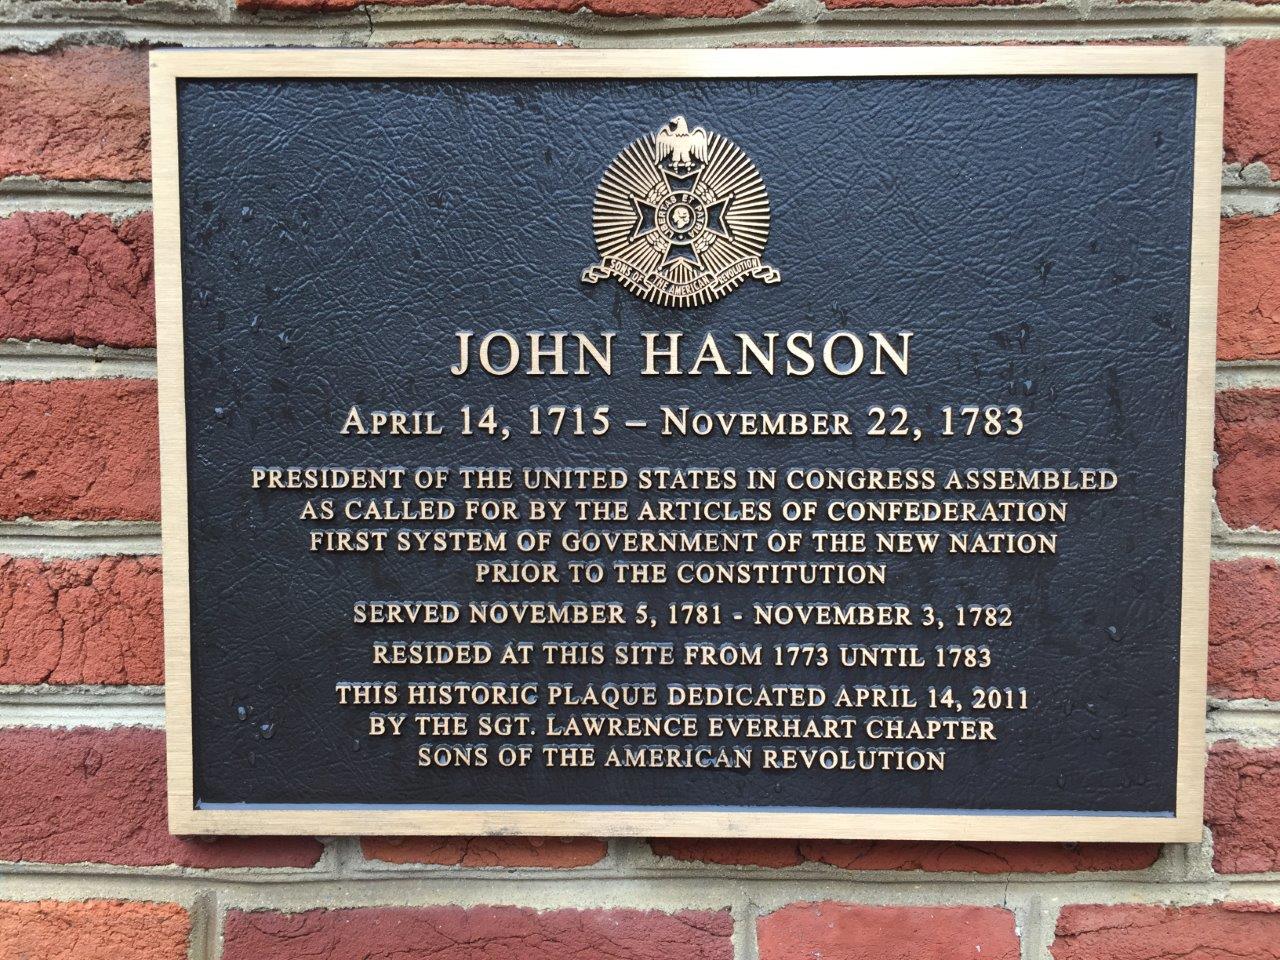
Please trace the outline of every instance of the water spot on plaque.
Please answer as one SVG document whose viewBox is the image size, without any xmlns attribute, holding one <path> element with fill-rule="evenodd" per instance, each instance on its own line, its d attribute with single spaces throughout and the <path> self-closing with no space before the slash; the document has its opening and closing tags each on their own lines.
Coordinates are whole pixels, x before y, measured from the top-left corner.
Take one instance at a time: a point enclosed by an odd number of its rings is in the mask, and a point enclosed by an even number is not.
<svg viewBox="0 0 1280 960">
<path fill-rule="evenodd" d="M 259 725 L 259 732 L 261 739 L 268 740 L 274 736 L 275 730 L 275 723 L 268 721 Z"/>
<path fill-rule="evenodd" d="M 1109 639 L 1114 642 L 1119 642 L 1120 638 L 1120 634 L 1117 627 L 1113 625 L 1107 626 L 1107 634 Z"/>
<path fill-rule="evenodd" d="M 253 219 L 253 212 L 252 208 L 248 206 L 245 206 L 241 208 L 240 214 L 243 221 L 249 221 Z"/>
<path fill-rule="evenodd" d="M 237 705 L 236 708 L 237 719 L 242 722 L 248 719 L 249 715 L 253 712 L 253 707 L 242 705 Z"/>
</svg>

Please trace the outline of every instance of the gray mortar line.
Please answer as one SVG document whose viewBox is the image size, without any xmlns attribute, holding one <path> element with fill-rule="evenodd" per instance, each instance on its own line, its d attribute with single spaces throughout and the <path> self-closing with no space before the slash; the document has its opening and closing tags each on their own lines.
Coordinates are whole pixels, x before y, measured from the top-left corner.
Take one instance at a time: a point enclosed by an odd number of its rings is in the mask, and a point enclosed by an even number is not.
<svg viewBox="0 0 1280 960">
<path fill-rule="evenodd" d="M 356 866 L 362 858 L 360 837 L 342 836 L 335 838 L 326 845 L 326 856 L 331 856 L 334 873 L 340 877 L 350 877 L 358 871 Z"/>
<path fill-rule="evenodd" d="M 220 913 L 216 888 L 200 893 L 194 898 L 189 911 L 191 915 L 191 931 L 188 948 L 188 960 L 217 960 L 219 948 L 217 940 L 220 924 Z"/>
<path fill-rule="evenodd" d="M 42 899 L 81 900 L 101 897 L 191 903 L 199 893 L 216 883 L 222 909 L 297 911 L 385 906 L 459 906 L 507 905 L 541 910 L 570 909 L 732 910 L 745 894 L 765 914 L 793 903 L 830 900 L 871 905 L 996 906 L 1034 897 L 1055 910 L 1062 903 L 1186 905 L 1227 900 L 1280 901 L 1280 877 L 1273 875 L 1215 876 L 1213 880 L 1121 879 L 1093 872 L 1084 878 L 1041 880 L 961 874 L 950 880 L 916 876 L 912 882 L 887 882 L 885 877 L 794 878 L 760 870 L 731 878 L 711 870 L 660 879 L 597 875 L 581 870 L 546 870 L 540 875 L 496 869 L 484 875 L 424 875 L 356 884 L 332 878 L 300 883 L 298 877 L 267 882 L 263 874 L 229 877 L 226 871 L 196 871 L 175 875 L 140 873 L 98 876 L 68 870 L 40 874 L 7 868 L 0 880 L 0 895 L 9 900 L 30 901 Z"/>
<path fill-rule="evenodd" d="M 1263 187 L 1229 187 L 1224 185 L 1222 192 L 1222 213 L 1224 217 L 1249 216 L 1270 216 L 1280 212 L 1280 190 Z"/>
<path fill-rule="evenodd" d="M 116 221 L 149 210 L 151 206 L 150 184 L 145 182 L 107 181 L 59 181 L 30 176 L 0 178 L 0 218 L 20 212 L 60 212 L 77 217 L 91 213 L 108 214 Z"/>
<path fill-rule="evenodd" d="M 1259 388 L 1273 388 L 1280 387 L 1280 361 L 1218 361 L 1215 371 L 1215 387 L 1216 391 Z"/>
<path fill-rule="evenodd" d="M 661 17 L 596 15 L 585 9 L 573 12 L 525 11 L 515 7 L 492 7 L 453 3 L 425 6 L 365 4 L 348 11 L 327 13 L 321 18 L 267 10 L 252 14 L 230 9 L 225 19 L 212 10 L 198 10 L 187 13 L 139 5 L 123 9 L 86 8 L 77 4 L 46 4 L 18 5 L 9 19 L 10 25 L 50 28 L 51 18 L 60 17 L 54 27 L 118 29 L 127 26 L 178 26 L 197 29 L 218 26 L 245 33 L 277 31 L 310 33 L 362 31 L 366 36 L 381 25 L 480 25 L 490 29 L 543 30 L 592 36 L 679 33 L 708 28 L 720 32 L 749 32 L 752 28 L 820 24 L 853 26 L 884 21 L 883 10 L 830 10 L 818 0 L 776 0 L 764 7 L 740 17 Z M 983 23 L 992 22 L 1026 25 L 1064 21 L 1081 22 L 1078 0 L 1049 0 L 1015 12 L 998 6 L 901 8 L 893 13 L 897 24 Z M 1193 23 L 1215 18 L 1231 23 L 1235 16 L 1216 17 L 1191 7 L 1184 11 Z M 1163 23 L 1172 18 L 1167 10 L 1155 6 L 1144 17 Z M 1245 16 L 1258 16 L 1248 4 L 1240 3 L 1238 12 Z"/>
<path fill-rule="evenodd" d="M 25 520 L 0 521 L 0 555 L 56 559 L 124 555 L 158 555 L 161 551 L 158 523 L 143 521 L 37 521 Z"/>
<path fill-rule="evenodd" d="M 1257 709 L 1245 709 L 1239 708 L 1211 710 L 1208 717 L 1206 735 L 1210 743 L 1228 740 L 1236 741 L 1248 747 L 1261 748 L 1272 748 L 1280 744 L 1280 712 L 1273 703 L 1267 703 L 1265 708 Z"/>
<path fill-rule="evenodd" d="M 1255 527 L 1241 530 L 1232 529 L 1225 526 L 1220 519 L 1215 518 L 1211 544 L 1214 559 L 1234 559 L 1246 557 L 1257 557 L 1280 559 L 1280 531 L 1262 530 Z"/>
<path fill-rule="evenodd" d="M 961 871 L 927 872 L 919 870 L 890 870 L 884 871 L 851 869 L 810 861 L 784 868 L 764 868 L 748 865 L 738 866 L 678 861 L 653 855 L 646 840 L 626 839 L 647 852 L 637 854 L 632 860 L 613 864 L 599 863 L 576 871 L 590 870 L 593 874 L 660 880 L 664 878 L 705 874 L 709 869 L 725 879 L 746 878 L 763 869 L 769 869 L 777 879 L 819 881 L 837 879 L 910 885 L 926 880 L 941 882 L 978 882 L 996 885 L 1005 883 L 1007 875 Z M 351 879 L 383 880 L 397 877 L 452 876 L 458 873 L 458 868 L 450 866 L 383 865 L 371 860 L 367 866 L 344 874 Z M 1108 876 L 1120 880 L 1183 880 L 1172 860 L 1160 857 L 1153 866 L 1144 870 L 1108 872 Z M 1054 882 L 1059 875 L 1011 873 L 1029 883 Z M 481 876 L 491 875 L 493 871 L 468 868 L 470 874 Z"/>
<path fill-rule="evenodd" d="M 1254 23 L 1196 15 L 1188 19 L 1168 17 L 1079 20 L 1070 7 L 1038 9 L 1036 17 L 1012 18 L 1004 7 L 944 8 L 911 8 L 889 23 L 867 11 L 834 16 L 828 12 L 814 21 L 754 15 L 731 21 L 700 19 L 597 18 L 550 13 L 528 18 L 483 13 L 494 8 L 406 7 L 372 12 L 370 16 L 308 24 L 293 20 L 153 22 L 132 20 L 102 22 L 66 20 L 51 28 L 48 20 L 8 23 L 0 34 L 0 47 L 36 51 L 61 43 L 98 41 L 187 47 L 287 45 L 367 47 L 420 39 L 529 40 L 565 43 L 582 47 L 633 46 L 689 47 L 809 41 L 865 41 L 869 39 L 955 43 L 1021 39 L 1065 42 L 1130 38 L 1168 39 L 1185 38 L 1193 31 L 1220 30 L 1242 38 L 1280 35 L 1280 23 L 1273 20 Z M 1061 17 L 1043 16 L 1061 10 Z"/>
<path fill-rule="evenodd" d="M 57 195 L 72 197 L 84 197 L 103 196 L 113 198 L 130 197 L 142 202 L 150 202 L 151 190 L 149 182 L 142 181 L 92 180 L 56 180 L 27 175 L 0 177 L 0 197 L 9 197 Z"/>
<path fill-rule="evenodd" d="M 1255 161 L 1248 164 L 1243 164 L 1236 162 L 1224 164 L 1223 177 L 1223 188 L 1243 188 L 1280 189 L 1280 180 L 1273 179 L 1270 169 L 1266 163 L 1261 161 Z"/>
<path fill-rule="evenodd" d="M 2 684 L 0 688 L 0 706 L 18 706 L 47 703 L 57 703 L 67 706 L 143 706 L 150 707 L 163 704 L 164 686 L 128 685 L 100 685 Z"/>
<path fill-rule="evenodd" d="M 0 728 L 28 727 L 64 729 L 83 726 L 104 729 L 131 726 L 154 728 L 164 727 L 164 704 L 142 705 L 110 704 L 68 704 L 52 700 L 47 702 L 7 703 L 0 702 Z"/>
<path fill-rule="evenodd" d="M 1052 943 L 1057 917 L 1055 911 L 1051 917 L 1041 897 L 1033 894 L 1025 902 L 1025 916 L 1021 918 L 1026 923 L 1020 924 L 1019 932 L 1022 960 L 1050 960 L 1050 947 Z"/>
<path fill-rule="evenodd" d="M 104 346 L 88 347 L 42 341 L 0 340 L 0 380 L 27 380 L 137 378 L 155 379 L 156 374 L 156 354 L 153 348 L 120 349 Z"/>
<path fill-rule="evenodd" d="M 1211 561 L 1227 562 L 1247 558 L 1267 559 L 1280 562 L 1280 545 L 1264 544 L 1241 544 L 1227 543 L 1219 544 L 1215 542 L 1211 547 Z"/>
<path fill-rule="evenodd" d="M 362 862 L 359 836 L 329 838 L 317 866 L 306 868 L 221 867 L 209 870 L 171 865 L 140 868 L 104 863 L 80 863 L 73 865 L 33 862 L 10 862 L 6 868 L 34 875 L 154 875 L 194 877 L 215 876 L 230 881 L 278 882 L 291 876 L 311 882 L 330 880 L 398 881 L 408 879 L 490 879 L 496 876 L 544 881 L 565 875 L 563 870 L 532 867 L 485 867 L 425 864 L 392 865 L 368 860 L 368 869 L 346 869 L 346 861 Z M 978 883 L 997 887 L 1015 878 L 1030 886 L 1061 882 L 1063 874 L 948 871 L 848 869 L 813 861 L 783 868 L 726 865 L 697 861 L 687 862 L 656 856 L 645 838 L 623 838 L 619 841 L 636 846 L 637 854 L 631 859 L 616 862 L 602 861 L 588 866 L 571 868 L 574 876 L 589 878 L 619 878 L 654 881 L 712 875 L 728 881 L 748 879 L 767 868 L 772 878 L 792 882 L 842 880 L 912 886 L 923 881 L 942 883 Z M 1169 853 L 1176 848 L 1200 849 L 1197 845 L 1167 844 L 1151 867 L 1132 871 L 1089 871 L 1071 875 L 1088 877 L 1103 874 L 1110 880 L 1152 883 L 1187 880 L 1186 861 Z M 254 872 L 261 869 L 270 871 L 260 876 Z"/>
<path fill-rule="evenodd" d="M 734 924 L 732 936 L 734 960 L 758 960 L 758 950 L 756 926 L 760 913 L 756 904 L 749 892 L 744 890 L 740 897 L 731 908 Z"/>
</svg>

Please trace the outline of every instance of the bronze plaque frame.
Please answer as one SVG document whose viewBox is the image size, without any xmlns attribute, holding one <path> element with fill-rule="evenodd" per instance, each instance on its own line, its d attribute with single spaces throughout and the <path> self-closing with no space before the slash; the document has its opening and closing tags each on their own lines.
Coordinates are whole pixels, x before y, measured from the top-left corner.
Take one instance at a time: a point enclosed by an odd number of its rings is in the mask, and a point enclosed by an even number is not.
<svg viewBox="0 0 1280 960">
<path fill-rule="evenodd" d="M 1202 829 L 1215 344 L 1221 170 L 1224 51 L 1219 47 L 959 47 L 736 50 L 321 50 L 161 51 L 150 54 L 160 431 L 161 437 L 169 826 L 176 834 L 520 835 L 700 836 L 1001 841 L 1199 841 Z M 1186 423 L 1182 599 L 1176 816 L 1159 818 L 1078 814 L 1052 815 L 645 810 L 392 809 L 291 809 L 200 810 L 194 805 L 193 778 L 188 539 L 178 164 L 177 87 L 181 78 L 488 78 L 911 77 L 1164 74 L 1194 76 L 1197 80 Z"/>
</svg>

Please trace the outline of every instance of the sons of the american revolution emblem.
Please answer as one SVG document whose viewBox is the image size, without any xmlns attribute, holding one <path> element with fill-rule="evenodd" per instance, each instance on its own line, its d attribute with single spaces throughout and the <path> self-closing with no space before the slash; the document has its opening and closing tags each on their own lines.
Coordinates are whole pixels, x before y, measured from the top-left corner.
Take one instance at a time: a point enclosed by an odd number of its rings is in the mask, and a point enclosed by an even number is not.
<svg viewBox="0 0 1280 960">
<path fill-rule="evenodd" d="M 747 155 L 728 139 L 699 127 L 690 130 L 683 116 L 677 116 L 655 134 L 648 134 L 626 147 L 606 169 L 596 194 L 593 213 L 594 234 L 601 261 L 583 270 L 582 281 L 590 284 L 612 277 L 638 297 L 663 306 L 690 307 L 708 303 L 733 290 L 748 276 L 771 284 L 781 280 L 778 270 L 761 262 L 770 224 L 769 199 L 759 171 Z"/>
</svg>

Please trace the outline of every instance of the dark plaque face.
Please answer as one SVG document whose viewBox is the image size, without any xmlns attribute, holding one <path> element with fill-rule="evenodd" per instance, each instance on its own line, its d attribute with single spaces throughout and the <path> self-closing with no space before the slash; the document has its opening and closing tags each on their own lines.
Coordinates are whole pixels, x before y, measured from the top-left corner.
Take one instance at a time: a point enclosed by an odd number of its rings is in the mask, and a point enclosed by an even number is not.
<svg viewBox="0 0 1280 960">
<path fill-rule="evenodd" d="M 512 832 L 1151 839 L 1197 834 L 1207 519 L 1207 407 L 1212 223 L 1192 185 L 1198 157 L 1218 158 L 1197 127 L 1214 73 L 1156 52 L 1110 52 L 1110 70 L 1063 51 L 1035 77 L 1004 53 L 980 76 L 574 79 L 569 57 L 522 78 L 511 59 L 479 79 L 456 53 L 395 75 L 297 80 L 183 69 L 182 54 L 160 60 L 174 108 L 158 141 L 173 183 L 158 188 L 162 268 L 171 696 L 175 697 L 173 821 L 183 832 Z"/>
</svg>

